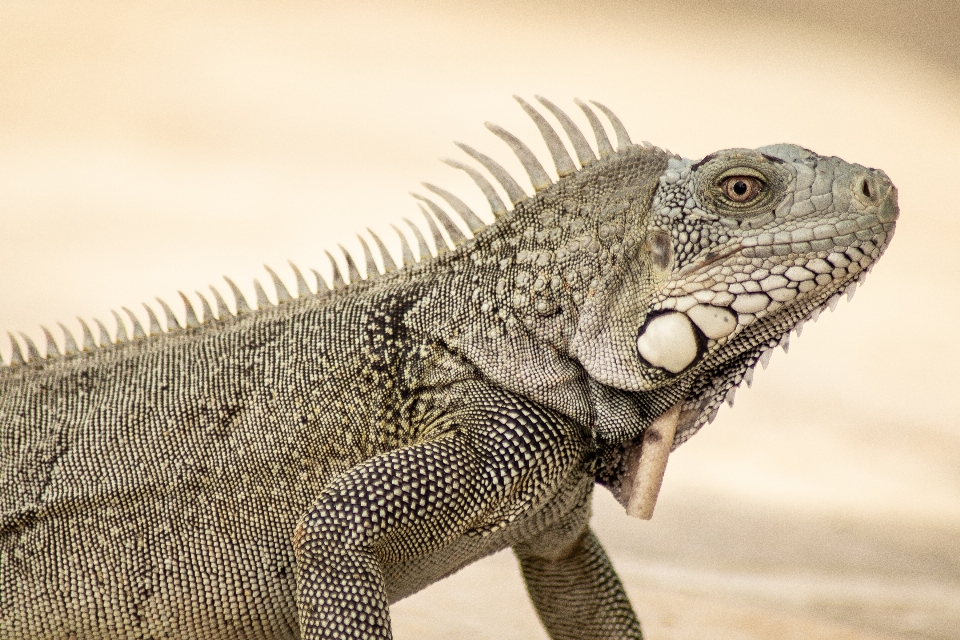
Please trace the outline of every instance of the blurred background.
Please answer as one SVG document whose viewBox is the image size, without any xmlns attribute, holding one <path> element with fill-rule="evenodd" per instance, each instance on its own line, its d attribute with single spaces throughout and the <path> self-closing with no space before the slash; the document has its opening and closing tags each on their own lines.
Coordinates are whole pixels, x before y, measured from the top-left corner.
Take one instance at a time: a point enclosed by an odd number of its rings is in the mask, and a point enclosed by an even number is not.
<svg viewBox="0 0 960 640">
<path fill-rule="evenodd" d="M 78 334 L 77 315 L 113 323 L 109 311 L 126 305 L 143 316 L 140 303 L 222 284 L 224 273 L 242 283 L 252 301 L 252 277 L 265 278 L 264 262 L 293 283 L 285 260 L 329 274 L 322 249 L 359 247 L 354 235 L 368 226 L 398 249 L 388 223 L 419 214 L 409 194 L 423 179 L 449 188 L 483 212 L 483 200 L 466 177 L 436 159 L 461 156 L 451 140 L 467 142 L 523 175 L 512 154 L 482 126 L 489 119 L 515 132 L 546 159 L 544 145 L 510 95 L 546 95 L 586 127 L 572 98 L 596 99 L 615 109 L 633 135 L 694 159 L 720 148 L 791 142 L 887 172 L 900 190 L 901 218 L 895 240 L 854 300 L 811 325 L 717 419 L 673 455 L 653 521 L 630 520 L 604 491 L 597 491 L 595 524 L 625 582 L 650 640 L 789 638 L 869 639 L 956 638 L 960 622 L 960 361 L 958 283 L 960 104 L 960 3 L 820 0 L 517 2 L 112 2 L 11 2 L 0 6 L 0 331 L 25 331 L 42 347 L 40 326 L 63 321 Z M 397 638 L 544 638 L 509 552 L 485 560 L 393 607 Z"/>
</svg>

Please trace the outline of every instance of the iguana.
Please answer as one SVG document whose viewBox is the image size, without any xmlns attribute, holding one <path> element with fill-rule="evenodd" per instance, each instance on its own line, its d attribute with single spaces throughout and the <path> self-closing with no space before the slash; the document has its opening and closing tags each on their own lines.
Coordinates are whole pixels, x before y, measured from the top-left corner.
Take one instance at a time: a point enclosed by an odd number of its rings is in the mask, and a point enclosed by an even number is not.
<svg viewBox="0 0 960 640">
<path fill-rule="evenodd" d="M 184 294 L 184 325 L 165 302 L 166 331 L 149 306 L 147 330 L 129 309 L 129 331 L 119 315 L 114 339 L 99 320 L 99 346 L 83 320 L 81 347 L 64 327 L 63 354 L 48 330 L 46 358 L 26 335 L 12 341 L 11 363 L 0 369 L 0 638 L 78 638 L 390 638 L 389 605 L 493 552 L 512 546 L 538 615 L 551 638 L 640 638 L 641 628 L 610 561 L 588 525 L 594 484 L 607 487 L 631 515 L 650 518 L 669 452 L 707 423 L 777 345 L 859 283 L 891 239 L 899 212 L 896 191 L 885 173 L 787 144 L 721 151 L 691 161 L 646 143 L 634 145 L 617 117 L 597 102 L 618 142 L 615 150 L 594 108 L 577 101 L 593 131 L 598 154 L 566 113 L 545 99 L 537 98 L 565 132 L 580 167 L 542 113 L 518 98 L 546 141 L 559 177 L 555 183 L 526 145 L 499 126 L 486 125 L 517 154 L 536 192 L 531 196 L 489 156 L 459 144 L 499 184 L 513 208 L 475 166 L 448 160 L 477 182 L 496 220 L 488 226 L 455 195 L 426 184 L 441 202 L 419 195 L 436 256 L 415 224 L 409 224 L 420 258 L 400 232 L 403 266 L 399 269 L 378 237 L 383 273 L 364 239 L 366 278 L 345 251 L 346 280 L 332 257 L 332 289 L 318 275 L 315 293 L 295 266 L 296 298 L 273 271 L 276 305 L 255 280 L 258 310 L 252 310 L 232 281 L 235 313 L 211 286 L 214 309 L 200 293 L 201 317 Z M 450 209 L 462 218 L 471 236 L 451 220 Z"/>
</svg>

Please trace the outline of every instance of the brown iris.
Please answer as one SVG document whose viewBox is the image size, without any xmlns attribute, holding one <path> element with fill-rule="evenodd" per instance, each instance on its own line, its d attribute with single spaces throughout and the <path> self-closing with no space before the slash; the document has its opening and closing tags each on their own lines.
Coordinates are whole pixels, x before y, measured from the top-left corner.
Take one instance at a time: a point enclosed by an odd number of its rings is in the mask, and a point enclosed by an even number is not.
<svg viewBox="0 0 960 640">
<path fill-rule="evenodd" d="M 762 190 L 763 185 L 761 181 L 755 177 L 751 176 L 732 176 L 724 179 L 720 186 L 725 197 L 731 201 L 738 204 L 748 204 L 759 196 Z"/>
</svg>

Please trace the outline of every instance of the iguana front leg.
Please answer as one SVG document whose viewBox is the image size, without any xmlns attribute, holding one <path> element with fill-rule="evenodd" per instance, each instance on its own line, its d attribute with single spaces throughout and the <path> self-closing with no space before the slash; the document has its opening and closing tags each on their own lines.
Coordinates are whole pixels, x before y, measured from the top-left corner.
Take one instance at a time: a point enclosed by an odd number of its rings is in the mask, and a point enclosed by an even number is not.
<svg viewBox="0 0 960 640">
<path fill-rule="evenodd" d="M 300 520 L 293 535 L 297 567 L 297 598 L 303 640 L 326 638 L 391 638 L 384 566 L 423 558 L 466 535 L 498 529 L 548 501 L 571 473 L 583 473 L 580 463 L 587 448 L 584 434 L 568 420 L 497 389 L 485 389 L 482 398 L 451 404 L 460 408 L 446 418 L 442 436 L 371 458 L 335 479 Z"/>
<path fill-rule="evenodd" d="M 586 523 L 590 509 L 584 509 L 587 515 L 578 522 L 569 522 L 541 535 L 538 539 L 514 546 L 531 599 L 544 626 L 553 640 L 642 639 L 640 625 L 620 581 L 601 544 Z"/>
</svg>

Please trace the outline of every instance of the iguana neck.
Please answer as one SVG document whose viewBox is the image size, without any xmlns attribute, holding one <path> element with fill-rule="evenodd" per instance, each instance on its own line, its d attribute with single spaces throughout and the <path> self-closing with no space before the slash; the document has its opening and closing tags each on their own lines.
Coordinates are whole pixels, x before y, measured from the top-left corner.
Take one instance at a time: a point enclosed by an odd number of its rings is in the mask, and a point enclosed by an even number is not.
<svg viewBox="0 0 960 640">
<path fill-rule="evenodd" d="M 637 282 L 649 278 L 647 260 L 641 251 L 651 195 L 669 156 L 660 149 L 636 146 L 569 176 L 518 204 L 515 210 L 459 248 L 431 288 L 409 313 L 411 323 L 472 363 L 483 375 L 505 388 L 560 411 L 595 430 L 598 417 L 597 395 L 591 388 L 595 369 L 602 366 L 604 345 L 598 343 L 593 353 L 582 348 L 591 333 L 603 339 L 598 320 L 619 297 L 615 294 L 622 281 Z M 644 299 L 629 302 L 640 313 Z M 584 328 L 585 318 L 594 323 Z"/>
</svg>

